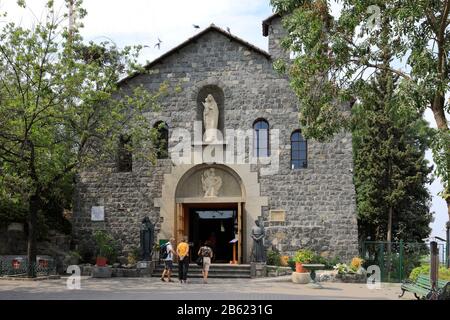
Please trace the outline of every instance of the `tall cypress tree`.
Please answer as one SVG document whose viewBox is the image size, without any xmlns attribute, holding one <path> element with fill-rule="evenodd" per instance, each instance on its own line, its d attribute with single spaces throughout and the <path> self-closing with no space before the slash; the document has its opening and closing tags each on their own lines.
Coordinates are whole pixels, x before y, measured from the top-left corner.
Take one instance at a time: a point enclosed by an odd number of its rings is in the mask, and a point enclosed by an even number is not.
<svg viewBox="0 0 450 320">
<path fill-rule="evenodd" d="M 429 127 L 417 110 L 404 104 L 396 92 L 397 83 L 394 76 L 388 72 L 380 71 L 371 83 L 360 83 L 365 88 L 357 91 L 362 93 L 360 101 L 354 108 L 355 121 L 353 133 L 354 139 L 355 182 L 357 197 L 358 223 L 360 238 L 365 239 L 391 241 L 399 240 L 412 241 L 419 241 L 429 235 L 432 216 L 429 209 L 431 197 L 425 185 L 430 182 L 429 174 L 433 171 L 425 158 L 425 151 L 428 145 Z"/>
</svg>

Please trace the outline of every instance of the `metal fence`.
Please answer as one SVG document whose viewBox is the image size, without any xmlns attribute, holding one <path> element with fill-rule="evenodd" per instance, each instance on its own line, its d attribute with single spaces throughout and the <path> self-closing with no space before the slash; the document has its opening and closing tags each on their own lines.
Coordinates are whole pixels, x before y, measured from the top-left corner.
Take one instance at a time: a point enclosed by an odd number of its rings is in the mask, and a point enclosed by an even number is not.
<svg viewBox="0 0 450 320">
<path fill-rule="evenodd" d="M 370 265 L 375 265 L 379 266 L 381 274 L 381 281 L 386 282 L 400 282 L 408 278 L 411 271 L 422 263 L 426 263 L 430 261 L 430 249 L 428 243 L 419 243 L 405 242 L 401 241 L 397 242 L 366 241 L 361 245 L 361 255 L 365 261 L 364 264 L 366 268 Z M 440 262 L 443 266 L 446 263 L 445 244 L 441 243 L 439 245 L 438 243 Z"/>
<path fill-rule="evenodd" d="M 19 277 L 26 276 L 30 267 L 34 269 L 34 273 L 38 276 L 47 276 L 56 274 L 56 265 L 55 261 L 52 257 L 46 256 L 38 256 L 35 262 L 30 266 L 26 256 L 0 256 L 0 277 Z"/>
</svg>

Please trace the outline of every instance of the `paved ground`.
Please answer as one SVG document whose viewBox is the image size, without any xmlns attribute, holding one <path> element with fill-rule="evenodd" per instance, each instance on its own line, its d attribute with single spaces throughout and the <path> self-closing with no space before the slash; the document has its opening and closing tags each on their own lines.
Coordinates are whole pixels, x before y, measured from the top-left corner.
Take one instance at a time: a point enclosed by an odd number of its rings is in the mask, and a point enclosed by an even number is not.
<svg viewBox="0 0 450 320">
<path fill-rule="evenodd" d="M 272 300 L 327 299 L 398 299 L 400 284 L 382 284 L 382 289 L 376 290 L 370 290 L 363 284 L 323 283 L 323 289 L 316 289 L 286 281 L 270 279 L 247 279 L 243 280 L 231 279 L 210 279 L 209 283 L 205 285 L 198 279 L 192 279 L 190 283 L 184 284 L 176 283 L 163 283 L 157 278 L 124 278 L 96 279 L 83 277 L 81 281 L 81 290 L 68 290 L 66 286 L 66 278 L 33 282 L 25 281 L 0 280 L 0 300 L 32 300 L 36 299 L 51 300 L 89 300 L 93 299 L 108 300 L 114 299 L 133 300 L 156 300 L 160 299 L 179 300 L 183 299 L 196 300 Z M 412 295 L 407 294 L 401 299 L 415 299 Z"/>
</svg>

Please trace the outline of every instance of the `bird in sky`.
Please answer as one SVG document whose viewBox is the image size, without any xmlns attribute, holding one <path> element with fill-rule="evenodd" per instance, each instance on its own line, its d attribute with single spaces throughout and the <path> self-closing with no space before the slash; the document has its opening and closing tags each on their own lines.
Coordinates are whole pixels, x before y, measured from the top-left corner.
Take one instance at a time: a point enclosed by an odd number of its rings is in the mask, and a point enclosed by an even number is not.
<svg viewBox="0 0 450 320">
<path fill-rule="evenodd" d="M 193 24 L 193 26 L 195 29 L 199 29 L 201 27 L 199 25 Z"/>
<path fill-rule="evenodd" d="M 158 37 L 158 43 L 155 44 L 155 49 L 157 46 L 159 50 L 162 42 Z"/>
</svg>

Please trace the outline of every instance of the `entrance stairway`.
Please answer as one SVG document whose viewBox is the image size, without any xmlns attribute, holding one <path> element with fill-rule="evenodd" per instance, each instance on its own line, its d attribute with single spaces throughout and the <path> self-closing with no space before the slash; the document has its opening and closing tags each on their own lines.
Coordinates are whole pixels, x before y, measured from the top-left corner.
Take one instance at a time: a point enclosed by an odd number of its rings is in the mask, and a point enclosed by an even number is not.
<svg viewBox="0 0 450 320">
<path fill-rule="evenodd" d="M 208 278 L 251 278 L 251 269 L 250 265 L 240 264 L 242 265 L 220 264 L 215 264 L 215 263 L 210 266 Z M 202 272 L 201 268 L 196 264 L 191 263 L 189 267 L 188 274 L 188 278 L 202 278 Z M 151 277 L 161 277 L 164 268 L 164 264 L 160 264 L 155 267 Z M 175 281 L 178 277 L 178 264 L 174 262 L 172 276 Z"/>
</svg>

